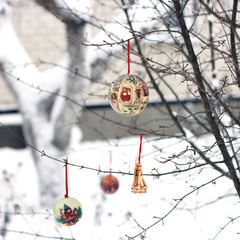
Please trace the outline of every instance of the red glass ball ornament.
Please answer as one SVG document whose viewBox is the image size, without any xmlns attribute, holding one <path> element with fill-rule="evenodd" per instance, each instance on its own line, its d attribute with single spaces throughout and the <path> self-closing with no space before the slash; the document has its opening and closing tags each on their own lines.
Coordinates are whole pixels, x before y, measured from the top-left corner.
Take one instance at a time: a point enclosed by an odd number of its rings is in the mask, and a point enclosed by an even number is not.
<svg viewBox="0 0 240 240">
<path fill-rule="evenodd" d="M 102 189 L 106 194 L 110 194 L 114 193 L 118 190 L 119 186 L 119 182 L 118 179 L 111 174 L 105 176 L 103 176 L 101 180 L 101 183 L 100 184 Z"/>
<path fill-rule="evenodd" d="M 146 84 L 142 79 L 135 75 L 130 74 L 126 74 L 121 76 L 116 80 L 116 81 L 112 83 L 109 89 L 108 96 L 109 101 L 111 106 L 117 113 L 130 116 L 135 115 L 143 111 L 144 109 L 147 105 L 149 96 L 149 92 L 148 88 Z"/>
</svg>

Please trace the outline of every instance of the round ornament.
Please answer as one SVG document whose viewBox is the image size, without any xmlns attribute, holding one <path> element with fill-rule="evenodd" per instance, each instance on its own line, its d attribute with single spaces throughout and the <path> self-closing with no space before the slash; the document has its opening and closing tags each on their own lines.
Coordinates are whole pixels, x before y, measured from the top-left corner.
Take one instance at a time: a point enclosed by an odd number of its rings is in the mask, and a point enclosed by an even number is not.
<svg viewBox="0 0 240 240">
<path fill-rule="evenodd" d="M 53 208 L 53 216 L 57 223 L 63 226 L 70 226 L 74 225 L 81 219 L 82 215 L 82 207 L 78 200 L 74 198 L 70 197 L 64 197 L 66 198 L 59 199 L 55 204 Z"/>
<path fill-rule="evenodd" d="M 106 194 L 110 194 L 114 193 L 118 190 L 119 186 L 119 182 L 118 179 L 111 174 L 105 176 L 103 176 L 101 180 L 101 183 L 100 184 L 102 189 Z"/>
<path fill-rule="evenodd" d="M 143 111 L 144 109 L 147 105 L 149 96 L 149 92 L 148 88 L 146 84 L 142 79 L 135 75 L 129 74 L 124 74 L 126 75 L 121 75 L 116 81 L 112 83 L 109 89 L 108 96 L 109 101 L 111 106 L 117 113 L 130 116 L 135 115 Z"/>
</svg>

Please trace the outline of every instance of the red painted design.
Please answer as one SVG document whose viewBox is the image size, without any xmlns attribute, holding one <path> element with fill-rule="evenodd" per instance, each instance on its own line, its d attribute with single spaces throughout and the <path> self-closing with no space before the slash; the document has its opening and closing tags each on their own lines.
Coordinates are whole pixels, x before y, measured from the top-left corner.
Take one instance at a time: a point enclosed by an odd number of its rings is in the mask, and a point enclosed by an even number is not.
<svg viewBox="0 0 240 240">
<path fill-rule="evenodd" d="M 120 95 L 121 100 L 125 102 L 126 101 L 130 101 L 131 97 L 131 89 L 126 87 L 123 87 Z"/>
</svg>

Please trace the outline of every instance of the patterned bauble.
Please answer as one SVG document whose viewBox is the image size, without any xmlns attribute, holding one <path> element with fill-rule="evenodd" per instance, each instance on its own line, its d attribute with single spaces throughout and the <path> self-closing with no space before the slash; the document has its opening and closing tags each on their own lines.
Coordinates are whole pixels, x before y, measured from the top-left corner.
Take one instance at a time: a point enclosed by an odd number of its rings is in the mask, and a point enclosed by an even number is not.
<svg viewBox="0 0 240 240">
<path fill-rule="evenodd" d="M 119 182 L 118 179 L 111 174 L 105 176 L 103 176 L 101 180 L 101 183 L 100 184 L 102 189 L 106 194 L 110 194 L 114 193 L 118 190 L 119 186 Z"/>
<path fill-rule="evenodd" d="M 66 198 L 59 199 L 55 204 L 53 208 L 53 216 L 57 223 L 63 226 L 70 226 L 74 225 L 81 219 L 82 215 L 82 207 L 78 200 L 74 198 L 68 197 L 64 197 Z"/>
<path fill-rule="evenodd" d="M 109 89 L 108 96 L 109 101 L 111 106 L 117 113 L 130 116 L 135 115 L 143 111 L 143 110 L 146 106 L 148 102 L 149 95 L 149 91 L 147 86 L 146 84 L 142 79 L 135 75 L 129 74 L 128 74 L 120 76 L 115 82 L 113 82 Z"/>
</svg>

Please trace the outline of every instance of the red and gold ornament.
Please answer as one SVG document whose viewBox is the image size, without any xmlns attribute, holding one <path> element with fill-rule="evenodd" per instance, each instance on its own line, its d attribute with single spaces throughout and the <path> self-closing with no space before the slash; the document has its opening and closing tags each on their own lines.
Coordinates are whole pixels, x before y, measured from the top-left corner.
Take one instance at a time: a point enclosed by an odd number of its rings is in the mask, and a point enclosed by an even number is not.
<svg viewBox="0 0 240 240">
<path fill-rule="evenodd" d="M 138 114 L 143 111 L 146 106 L 147 106 L 149 95 L 149 91 L 147 86 L 145 82 L 139 77 L 135 75 L 129 74 L 128 74 L 120 76 L 115 82 L 113 82 L 109 89 L 108 96 L 109 101 L 111 106 L 117 113 L 130 116 Z"/>
<path fill-rule="evenodd" d="M 103 191 L 107 194 L 112 194 L 116 192 L 118 190 L 119 186 L 119 182 L 117 178 L 110 173 L 109 175 L 106 175 L 102 177 L 100 185 Z"/>
<path fill-rule="evenodd" d="M 109 154 L 110 152 L 110 174 L 103 176 L 101 179 L 100 185 L 103 191 L 107 194 L 112 194 L 116 192 L 118 190 L 119 186 L 119 179 L 118 181 L 117 177 L 113 176 L 111 172 L 112 157 L 112 153 L 110 150 Z"/>
<path fill-rule="evenodd" d="M 123 115 L 130 116 L 138 114 L 144 110 L 147 105 L 149 96 L 149 91 L 146 83 L 139 77 L 130 73 L 130 40 L 128 40 L 128 74 L 122 75 L 114 82 L 111 85 L 108 92 L 108 99 L 112 108 L 118 113 Z"/>
</svg>

